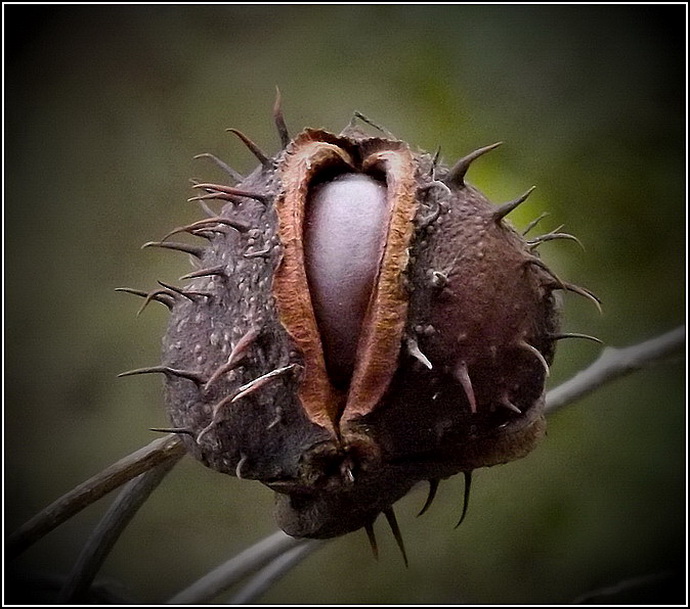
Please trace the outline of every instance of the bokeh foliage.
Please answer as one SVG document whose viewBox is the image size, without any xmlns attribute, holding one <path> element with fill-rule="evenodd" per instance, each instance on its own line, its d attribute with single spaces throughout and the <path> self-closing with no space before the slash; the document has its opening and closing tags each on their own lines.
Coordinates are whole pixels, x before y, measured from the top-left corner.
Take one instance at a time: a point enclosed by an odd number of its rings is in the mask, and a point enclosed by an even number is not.
<svg viewBox="0 0 690 609">
<path fill-rule="evenodd" d="M 551 214 L 540 225 L 549 231 L 562 223 L 586 245 L 584 254 L 571 242 L 548 243 L 540 252 L 559 274 L 596 292 L 604 302 L 604 316 L 577 296 L 566 296 L 565 330 L 593 333 L 611 345 L 630 345 L 672 328 L 685 320 L 685 137 L 684 6 L 395 6 L 5 6 L 6 56 L 5 97 L 5 513 L 8 532 L 73 485 L 155 437 L 147 427 L 165 425 L 159 378 L 115 379 L 119 371 L 155 363 L 167 315 L 156 303 L 137 319 L 138 300 L 112 292 L 121 285 L 150 289 L 158 278 L 173 281 L 189 269 L 183 255 L 138 249 L 140 245 L 200 216 L 189 202 L 189 176 L 222 179 L 216 168 L 191 156 L 208 150 L 245 172 L 253 167 L 252 157 L 223 129 L 239 127 L 270 152 L 278 148 L 270 117 L 275 84 L 282 89 L 286 118 L 293 133 L 305 126 L 341 129 L 357 109 L 416 146 L 441 152 L 448 162 L 481 145 L 504 139 L 505 145 L 473 166 L 468 178 L 498 203 L 513 198 L 535 183 L 539 188 L 511 219 L 518 228 L 545 210 Z M 268 603 L 561 603 L 626 578 L 683 569 L 685 541 L 685 435 L 684 362 L 676 360 L 615 383 L 552 418 L 547 438 L 534 454 L 517 463 L 478 472 L 467 523 L 454 532 L 462 495 L 461 478 L 442 484 L 435 506 L 421 519 L 413 518 L 426 496 L 421 487 L 396 506 L 412 563 L 407 572 L 380 522 L 382 560 L 374 562 L 363 532 L 330 543 L 264 596 Z M 104 566 L 103 575 L 121 582 L 141 602 L 161 601 L 273 529 L 271 493 L 259 484 L 223 476 L 185 459 L 142 510 Z M 53 533 L 14 564 L 18 572 L 66 573 L 105 505 L 98 504 Z M 599 351 L 593 343 L 561 342 L 549 386 L 555 386 L 591 361 Z"/>
</svg>

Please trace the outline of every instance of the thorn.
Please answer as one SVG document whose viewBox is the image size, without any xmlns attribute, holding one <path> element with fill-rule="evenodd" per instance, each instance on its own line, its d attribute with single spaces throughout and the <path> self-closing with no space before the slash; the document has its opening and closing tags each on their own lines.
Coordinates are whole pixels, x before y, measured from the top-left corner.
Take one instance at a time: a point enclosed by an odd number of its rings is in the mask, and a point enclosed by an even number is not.
<svg viewBox="0 0 690 609">
<path fill-rule="evenodd" d="M 189 182 L 190 182 L 192 188 L 195 188 L 202 184 L 207 184 L 200 179 L 194 178 L 189 178 Z M 213 188 L 208 187 L 206 186 L 201 187 L 204 188 L 208 193 L 213 192 Z"/>
<path fill-rule="evenodd" d="M 202 229 L 196 229 L 188 231 L 191 235 L 211 241 L 214 239 L 217 234 L 227 234 L 228 231 L 223 230 L 219 227 L 214 228 Z"/>
<path fill-rule="evenodd" d="M 263 257 L 267 257 L 270 255 L 272 248 L 270 244 L 267 244 L 263 250 L 257 250 L 249 252 L 245 252 L 244 255 L 245 258 Z"/>
<path fill-rule="evenodd" d="M 559 232 L 565 226 L 564 224 L 560 224 L 560 225 L 556 227 L 556 228 L 551 231 L 548 232 L 552 233 Z"/>
<path fill-rule="evenodd" d="M 562 289 L 566 289 L 565 285 L 555 273 L 539 258 L 535 256 L 530 256 L 525 259 L 524 264 L 527 265 L 532 265 L 537 267 L 541 269 Z"/>
<path fill-rule="evenodd" d="M 142 297 L 146 297 L 148 293 L 148 292 L 141 290 L 130 288 L 122 287 L 118 287 L 120 288 L 115 288 L 114 291 L 119 292 L 129 293 L 132 294 Z"/>
<path fill-rule="evenodd" d="M 388 507 L 383 512 L 387 520 L 397 544 L 400 550 L 406 567 L 409 567 L 408 560 L 400 530 L 392 507 Z"/>
<path fill-rule="evenodd" d="M 210 298 L 214 295 L 210 292 L 202 291 L 188 290 L 163 282 L 159 280 L 158 282 L 161 286 L 170 290 L 190 300 L 190 301 L 194 301 L 196 296 Z"/>
<path fill-rule="evenodd" d="M 221 409 L 227 405 L 232 404 L 248 394 L 261 388 L 268 383 L 274 378 L 298 367 L 298 364 L 292 364 L 285 367 L 274 370 L 257 378 L 242 386 L 233 394 L 227 396 L 213 406 L 211 419 L 210 423 L 199 432 L 196 439 L 197 444 L 217 425 Z"/>
<path fill-rule="evenodd" d="M 477 413 L 477 407 L 476 400 L 470 377 L 468 371 L 467 363 L 461 360 L 456 366 L 454 370 L 454 377 L 461 383 L 469 402 L 471 413 Z"/>
<path fill-rule="evenodd" d="M 154 290 L 148 293 L 145 298 L 144 302 L 140 308 L 137 313 L 137 318 L 143 312 L 152 300 L 164 302 L 160 299 L 166 296 L 170 296 L 172 300 L 170 305 L 164 303 L 169 309 L 173 309 L 172 308 L 177 296 L 175 292 L 166 288 L 158 290 Z"/>
<path fill-rule="evenodd" d="M 416 340 L 412 337 L 407 337 L 406 342 L 406 346 L 409 354 L 420 362 L 429 369 L 433 368 L 432 364 L 425 354 L 420 350 L 420 349 Z"/>
<path fill-rule="evenodd" d="M 225 192 L 211 191 L 206 194 L 194 196 L 187 199 L 187 202 L 197 202 L 201 205 L 210 211 L 210 207 L 204 204 L 206 201 L 213 200 L 219 200 L 237 202 L 236 200 L 239 195 L 226 193 Z"/>
<path fill-rule="evenodd" d="M 472 471 L 463 472 L 465 485 L 464 484 L 463 507 L 460 519 L 454 528 L 458 528 L 462 523 L 466 516 L 469 504 L 472 476 Z"/>
<path fill-rule="evenodd" d="M 290 364 L 290 365 L 274 370 L 259 377 L 240 387 L 235 395 L 231 397 L 231 402 L 234 403 L 240 399 L 253 392 L 260 389 L 273 380 L 278 377 L 297 368 L 297 364 Z"/>
<path fill-rule="evenodd" d="M 603 341 L 593 336 L 580 333 L 562 333 L 558 334 L 553 334 L 548 337 L 554 340 L 558 340 L 570 338 L 577 338 L 589 340 L 604 345 Z"/>
<path fill-rule="evenodd" d="M 171 295 L 166 292 L 158 291 L 160 293 L 152 295 L 151 299 L 161 303 L 165 305 L 168 309 L 172 310 L 174 299 Z M 115 291 L 128 293 L 148 299 L 151 293 L 140 290 L 129 288 L 115 288 Z M 167 295 L 170 298 L 163 298 Z M 140 311 L 137 315 L 142 311 Z"/>
<path fill-rule="evenodd" d="M 226 363 L 220 366 L 211 376 L 206 383 L 203 389 L 206 392 L 213 383 L 224 374 L 236 367 L 239 363 L 247 354 L 249 346 L 254 342 L 262 330 L 258 327 L 253 327 L 239 339 L 237 343 L 232 350 Z"/>
<path fill-rule="evenodd" d="M 270 160 L 257 145 L 240 131 L 234 128 L 230 128 L 225 130 L 231 132 L 234 134 L 241 140 L 254 155 L 265 168 L 271 167 L 271 162 Z"/>
<path fill-rule="evenodd" d="M 197 229 L 209 228 L 216 224 L 228 226 L 240 232 L 247 232 L 251 227 L 243 222 L 217 216 L 215 217 L 201 220 L 185 226 L 175 228 L 163 237 L 160 241 L 165 241 L 171 236 L 183 232 L 194 234 Z"/>
<path fill-rule="evenodd" d="M 202 153 L 192 157 L 195 159 L 207 158 L 211 159 L 214 163 L 228 174 L 231 178 L 237 182 L 243 181 L 244 177 L 238 172 L 231 167 L 226 163 L 214 155 L 210 153 Z"/>
<path fill-rule="evenodd" d="M 579 239 L 573 235 L 568 233 L 563 233 L 552 231 L 528 241 L 526 242 L 530 245 L 530 249 L 534 249 L 543 243 L 548 241 L 562 239 L 575 241 L 585 252 L 585 248 Z"/>
<path fill-rule="evenodd" d="M 507 395 L 503 395 L 499 402 L 499 404 L 505 407 L 513 412 L 517 414 L 522 414 L 522 411 L 510 401 Z"/>
<path fill-rule="evenodd" d="M 159 280 L 157 283 L 170 292 L 173 292 L 191 301 L 195 300 L 191 296 L 187 294 L 180 288 L 163 282 Z"/>
<path fill-rule="evenodd" d="M 421 230 L 425 229 L 439 218 L 441 213 L 442 207 L 438 200 L 434 200 L 433 210 L 427 216 L 419 218 L 418 227 Z M 420 193 L 425 191 L 427 192 L 434 188 L 440 188 L 447 192 L 450 197 L 450 191 L 446 185 L 439 181 L 435 181 L 421 188 Z"/>
<path fill-rule="evenodd" d="M 204 252 L 204 248 L 188 244 L 176 242 L 158 241 L 151 241 L 141 245 L 141 250 L 150 247 L 156 247 L 179 251 L 192 255 L 201 260 Z"/>
<path fill-rule="evenodd" d="M 190 198 L 188 201 L 196 201 L 217 198 L 219 199 L 232 200 L 237 197 L 247 197 L 258 201 L 262 203 L 266 203 L 267 199 L 266 195 L 224 185 L 208 183 L 200 183 L 192 186 L 192 188 L 197 188 L 212 191 L 205 195 Z"/>
<path fill-rule="evenodd" d="M 563 289 L 575 293 L 588 299 L 594 303 L 598 310 L 600 314 L 602 314 L 601 301 L 599 298 L 590 291 L 585 288 L 569 283 L 563 283 Z"/>
<path fill-rule="evenodd" d="M 534 355 L 539 361 L 544 369 L 546 377 L 550 377 L 550 369 L 548 364 L 546 360 L 540 351 L 535 347 L 528 343 L 524 339 L 516 345 L 520 348 L 528 351 Z"/>
<path fill-rule="evenodd" d="M 276 426 L 277 425 L 282 421 L 283 415 L 283 411 L 281 407 L 277 405 L 276 410 L 276 415 L 272 422 L 268 425 L 266 429 L 269 430 Z"/>
<path fill-rule="evenodd" d="M 280 139 L 283 150 L 287 147 L 291 139 L 285 122 L 282 110 L 282 95 L 277 85 L 276 87 L 276 97 L 273 109 L 273 115 L 275 123 Z"/>
<path fill-rule="evenodd" d="M 490 151 L 491 151 L 503 144 L 503 142 L 497 142 L 495 143 L 478 149 L 459 159 L 449 171 L 444 180 L 446 184 L 454 186 L 458 188 L 464 188 L 465 184 L 464 179 L 469 168 L 473 161 Z"/>
<path fill-rule="evenodd" d="M 222 264 L 214 267 L 206 268 L 197 270 L 180 277 L 181 281 L 200 277 L 209 276 L 227 276 L 226 269 L 226 265 Z"/>
<path fill-rule="evenodd" d="M 241 452 L 240 453 L 240 459 L 237 464 L 236 467 L 235 474 L 238 479 L 242 479 L 241 470 L 244 464 L 246 463 L 247 459 L 247 455 Z"/>
<path fill-rule="evenodd" d="M 448 276 L 443 272 L 436 270 L 432 270 L 429 274 L 429 283 L 432 288 L 439 290 L 445 287 L 448 283 Z"/>
<path fill-rule="evenodd" d="M 354 111 L 353 115 L 360 120 L 388 136 L 394 139 L 397 139 L 390 131 L 376 123 L 358 111 Z"/>
<path fill-rule="evenodd" d="M 240 232 L 247 232 L 252 227 L 245 222 L 218 216 L 214 217 L 198 221 L 189 226 L 196 230 L 197 227 L 202 228 L 206 225 L 218 224 L 230 227 Z"/>
<path fill-rule="evenodd" d="M 432 158 L 431 167 L 431 173 L 432 179 L 435 179 L 435 172 L 440 156 L 441 150 L 441 146 L 439 145 L 436 150 Z"/>
<path fill-rule="evenodd" d="M 432 503 L 436 495 L 439 485 L 440 481 L 437 479 L 429 479 L 429 490 L 427 498 L 425 503 L 420 511 L 417 515 L 417 517 L 421 516 L 428 510 Z"/>
<path fill-rule="evenodd" d="M 209 206 L 204 200 L 199 200 L 198 203 L 202 210 L 206 213 L 208 217 L 214 217 L 218 215 L 217 212 L 213 211 Z M 201 183 L 201 181 L 194 179 L 190 179 L 190 183 L 191 183 L 193 188 L 197 184 Z"/>
<path fill-rule="evenodd" d="M 341 477 L 349 486 L 355 482 L 355 477 L 353 471 L 353 464 L 350 458 L 347 458 L 341 465 L 340 469 Z"/>
<path fill-rule="evenodd" d="M 217 226 L 206 228 L 195 229 L 189 233 L 195 236 L 206 239 L 210 241 L 214 239 L 216 235 L 227 235 L 230 231 L 235 229 L 228 229 L 220 225 Z"/>
<path fill-rule="evenodd" d="M 498 223 L 511 212 L 527 199 L 536 187 L 535 185 L 530 188 L 524 194 L 517 198 L 501 205 L 496 208 L 493 213 L 493 218 L 494 222 Z"/>
<path fill-rule="evenodd" d="M 522 236 L 524 236 L 530 232 L 540 221 L 549 215 L 548 211 L 543 213 L 529 223 L 522 232 Z"/>
<path fill-rule="evenodd" d="M 419 188 L 419 193 L 427 192 L 435 188 L 440 190 L 449 196 L 451 196 L 452 192 L 448 186 L 443 182 L 439 180 L 434 180 L 424 185 Z"/>
<path fill-rule="evenodd" d="M 201 430 L 196 437 L 196 443 L 200 444 L 202 439 L 217 425 L 221 409 L 227 404 L 229 404 L 232 400 L 233 395 L 229 395 L 224 398 L 215 404 L 212 408 L 211 420 L 208 425 Z"/>
<path fill-rule="evenodd" d="M 204 383 L 205 377 L 199 373 L 191 371 L 176 369 L 166 366 L 154 366 L 150 367 L 142 368 L 127 371 L 118 374 L 118 377 L 123 377 L 142 374 L 157 373 L 162 373 L 167 375 L 185 378 L 194 382 L 195 384 L 200 385 Z"/>
<path fill-rule="evenodd" d="M 149 431 L 155 432 L 166 433 L 184 434 L 188 435 L 193 436 L 193 431 L 187 428 L 149 428 Z"/>
<path fill-rule="evenodd" d="M 379 557 L 378 547 L 373 526 L 373 522 L 365 524 L 364 528 L 367 534 L 371 549 L 375 559 L 378 561 Z"/>
</svg>

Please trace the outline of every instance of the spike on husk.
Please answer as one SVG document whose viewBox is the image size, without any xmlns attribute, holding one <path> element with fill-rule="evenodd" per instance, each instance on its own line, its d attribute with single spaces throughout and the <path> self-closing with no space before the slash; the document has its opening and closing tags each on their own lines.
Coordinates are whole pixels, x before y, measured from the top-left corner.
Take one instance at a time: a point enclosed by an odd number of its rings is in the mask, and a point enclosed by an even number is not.
<svg viewBox="0 0 690 609">
<path fill-rule="evenodd" d="M 250 139 L 240 131 L 234 128 L 230 128 L 225 131 L 231 132 L 239 138 L 265 168 L 269 168 L 271 166 L 271 162 L 268 156 Z"/>
<path fill-rule="evenodd" d="M 470 378 L 467 364 L 465 361 L 461 361 L 456 364 L 454 372 L 455 377 L 460 383 L 464 391 L 470 406 L 471 413 L 477 413 L 477 403 L 471 379 Z"/>
<path fill-rule="evenodd" d="M 290 142 L 290 138 L 283 114 L 282 107 L 282 98 L 280 90 L 276 85 L 276 97 L 273 109 L 274 122 L 280 138 L 281 144 L 284 150 Z"/>
<path fill-rule="evenodd" d="M 241 182 L 244 180 L 244 176 L 235 170 L 226 163 L 216 156 L 210 153 L 202 153 L 195 156 L 194 155 L 194 159 L 209 158 L 232 179 L 236 182 Z"/>
<path fill-rule="evenodd" d="M 472 476 L 472 471 L 463 472 L 464 476 L 464 484 L 463 505 L 462 509 L 461 516 L 458 522 L 455 526 L 456 529 L 463 523 L 466 517 L 469 505 L 469 501 L 471 488 Z"/>
<path fill-rule="evenodd" d="M 451 185 L 457 188 L 465 188 L 465 177 L 472 163 L 481 156 L 501 146 L 504 142 L 496 142 L 496 143 L 480 148 L 461 158 L 456 163 L 450 170 L 444 180 L 446 184 Z"/>
<path fill-rule="evenodd" d="M 418 517 L 423 515 L 429 509 L 432 504 L 437 492 L 439 485 L 439 480 L 433 479 L 429 481 L 429 490 L 427 498 L 422 508 L 417 515 Z"/>
<path fill-rule="evenodd" d="M 498 223 L 506 216 L 524 202 L 525 202 L 536 187 L 535 185 L 530 188 L 524 194 L 517 198 L 501 205 L 493 211 L 493 220 Z"/>
<path fill-rule="evenodd" d="M 405 567 L 409 567 L 408 559 L 404 543 L 393 508 L 391 507 L 384 510 L 384 514 L 393 534 L 404 561 Z"/>
</svg>

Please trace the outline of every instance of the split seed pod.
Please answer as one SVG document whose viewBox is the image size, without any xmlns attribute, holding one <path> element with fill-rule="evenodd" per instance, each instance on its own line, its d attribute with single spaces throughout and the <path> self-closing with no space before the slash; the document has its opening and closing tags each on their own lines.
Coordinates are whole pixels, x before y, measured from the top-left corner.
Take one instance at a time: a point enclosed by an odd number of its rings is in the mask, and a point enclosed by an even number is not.
<svg viewBox="0 0 690 609">
<path fill-rule="evenodd" d="M 210 468 L 243 478 L 259 480 L 276 491 L 276 521 L 288 535 L 328 539 L 363 527 L 371 534 L 373 521 L 384 512 L 398 537 L 391 506 L 420 481 L 430 480 L 433 495 L 439 479 L 520 458 L 532 450 L 544 432 L 544 384 L 558 337 L 555 291 L 566 289 L 593 298 L 588 291 L 558 280 L 534 251 L 539 241 L 526 242 L 503 218 L 528 196 L 497 207 L 463 179 L 472 161 L 498 144 L 479 149 L 448 168 L 390 135 L 372 137 L 351 124 L 340 134 L 308 129 L 290 140 L 277 102 L 274 116 L 284 148 L 271 159 L 242 134 L 235 131 L 261 163 L 246 179 L 223 164 L 236 185 L 195 184 L 209 217 L 169 233 L 162 241 L 149 244 L 191 253 L 197 268 L 181 279 L 189 281 L 183 289 L 166 284 L 145 296 L 165 303 L 172 311 L 163 346 L 162 365 L 133 372 L 159 372 L 165 375 L 167 410 L 174 430 L 182 434 L 188 451 Z M 186 232 L 206 239 L 204 248 L 167 240 L 171 235 Z M 211 198 L 226 201 L 220 213 L 211 212 L 205 202 Z"/>
</svg>

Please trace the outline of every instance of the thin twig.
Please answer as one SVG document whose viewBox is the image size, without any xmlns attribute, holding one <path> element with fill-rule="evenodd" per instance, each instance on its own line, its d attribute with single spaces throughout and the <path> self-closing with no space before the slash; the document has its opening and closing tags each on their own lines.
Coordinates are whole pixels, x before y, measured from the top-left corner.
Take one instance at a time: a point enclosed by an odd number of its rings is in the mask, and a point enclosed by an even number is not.
<svg viewBox="0 0 690 609">
<path fill-rule="evenodd" d="M 631 372 L 638 370 L 658 361 L 681 349 L 685 342 L 686 334 L 685 326 L 681 326 L 663 335 L 626 348 L 618 348 L 608 347 L 604 349 L 599 358 L 586 369 L 578 373 L 574 377 L 548 392 L 546 396 L 546 414 L 552 414 L 561 408 L 594 391 L 604 384 Z"/>
<path fill-rule="evenodd" d="M 571 604 L 622 604 L 620 596 L 625 595 L 629 598 L 639 594 L 651 588 L 654 594 L 661 590 L 667 593 L 668 589 L 674 582 L 676 578 L 681 581 L 680 575 L 671 571 L 666 572 L 650 574 L 632 578 L 618 582 L 616 584 L 585 593 L 571 602 Z"/>
<path fill-rule="evenodd" d="M 94 530 L 81 552 L 60 593 L 59 603 L 71 605 L 77 602 L 84 602 L 84 597 L 101 566 L 123 531 L 139 509 L 183 455 L 181 454 L 142 474 L 127 483 Z"/>
<path fill-rule="evenodd" d="M 24 524 L 8 538 L 6 548 L 6 558 L 10 559 L 18 555 L 59 525 L 122 484 L 162 463 L 179 458 L 185 450 L 180 438 L 173 433 L 154 441 L 108 467 L 62 496 Z"/>
<path fill-rule="evenodd" d="M 329 540 L 309 539 L 300 544 L 285 551 L 271 562 L 248 582 L 241 590 L 227 602 L 232 605 L 241 605 L 248 604 L 262 595 L 270 586 L 317 549 L 321 548 Z"/>
<path fill-rule="evenodd" d="M 218 567 L 169 600 L 167 604 L 201 604 L 215 597 L 254 571 L 269 563 L 282 554 L 306 542 L 304 539 L 297 539 L 290 537 L 280 530 L 262 540 Z"/>
</svg>

